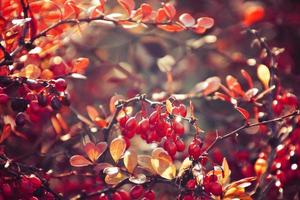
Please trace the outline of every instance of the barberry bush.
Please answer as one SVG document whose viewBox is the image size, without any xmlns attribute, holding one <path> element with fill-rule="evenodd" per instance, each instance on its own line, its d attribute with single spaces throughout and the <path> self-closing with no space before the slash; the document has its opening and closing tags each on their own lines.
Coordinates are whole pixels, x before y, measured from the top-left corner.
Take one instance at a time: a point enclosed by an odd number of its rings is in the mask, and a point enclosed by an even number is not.
<svg viewBox="0 0 300 200">
<path fill-rule="evenodd" d="M 48 200 L 73 199 L 117 200 L 140 199 L 146 200 L 163 199 L 193 200 L 220 199 L 300 199 L 300 115 L 298 95 L 299 91 L 299 71 L 296 66 L 300 64 L 297 55 L 299 48 L 299 2 L 290 0 L 280 1 L 240 1 L 225 2 L 214 0 L 161 1 L 109 0 L 89 1 L 81 0 L 1 0 L 0 6 L 0 199 Z"/>
</svg>

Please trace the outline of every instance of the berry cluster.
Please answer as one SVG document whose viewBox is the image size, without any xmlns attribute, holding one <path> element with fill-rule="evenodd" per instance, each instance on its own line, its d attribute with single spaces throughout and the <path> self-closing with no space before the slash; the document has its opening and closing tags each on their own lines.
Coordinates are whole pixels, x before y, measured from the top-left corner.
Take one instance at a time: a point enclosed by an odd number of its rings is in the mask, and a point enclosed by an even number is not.
<svg viewBox="0 0 300 200">
<path fill-rule="evenodd" d="M 277 176 L 278 181 L 275 185 L 279 187 L 284 187 L 290 184 L 293 184 L 293 182 L 300 179 L 300 167 L 299 169 L 300 163 L 300 129 L 299 127 L 295 129 L 294 129 L 289 139 L 284 143 L 277 146 L 276 157 L 272 166 L 272 173 Z"/>
<path fill-rule="evenodd" d="M 106 194 L 102 193 L 100 196 L 99 200 L 106 200 L 110 199 L 115 200 L 128 200 L 133 199 L 150 200 L 154 200 L 155 198 L 155 194 L 153 190 L 145 190 L 144 186 L 140 185 L 136 185 L 132 187 L 129 192 L 122 190 L 123 189 L 117 191 L 112 194 Z"/>
<path fill-rule="evenodd" d="M 58 112 L 63 105 L 67 106 L 71 104 L 70 103 L 68 95 L 65 91 L 67 87 L 67 83 L 64 79 L 60 78 L 56 80 L 47 81 L 39 80 L 35 80 L 24 78 L 16 78 L 0 77 L 0 106 L 3 105 L 3 107 L 9 108 L 14 112 L 18 114 L 15 115 L 15 121 L 18 128 L 22 127 L 29 121 L 36 123 L 48 118 L 52 112 Z M 7 104 L 11 106 L 7 107 Z M 8 108 L 6 112 L 9 112 Z"/>
<path fill-rule="evenodd" d="M 292 107 L 297 107 L 298 105 L 298 98 L 293 94 L 289 92 L 285 92 L 285 93 L 276 96 L 275 100 L 273 100 L 272 105 L 273 110 L 276 115 L 280 115 L 287 106 Z"/>
<path fill-rule="evenodd" d="M 24 175 L 19 178 L 15 178 L 3 176 L 0 176 L 0 200 L 9 199 L 18 199 L 39 200 L 37 199 L 46 200 L 55 200 L 54 196 L 42 187 L 42 182 L 39 178 L 34 175 L 29 175 L 31 176 Z"/>
<path fill-rule="evenodd" d="M 199 159 L 200 156 L 203 152 L 202 148 L 203 144 L 203 143 L 200 138 L 195 137 L 191 143 L 188 148 L 188 152 L 190 156 L 191 157 L 195 160 Z"/>
<path fill-rule="evenodd" d="M 185 130 L 183 125 L 178 119 L 184 118 L 187 114 L 187 110 L 185 105 L 180 104 L 172 108 L 172 113 L 163 112 L 161 107 L 158 107 L 147 116 L 145 114 L 139 121 L 137 116 L 130 117 L 126 115 L 119 119 L 119 124 L 121 128 L 122 134 L 128 142 L 128 139 L 131 139 L 135 134 L 139 134 L 143 140 L 144 140 L 148 143 L 161 142 L 164 137 L 165 139 L 163 147 L 171 156 L 175 155 L 177 151 L 180 152 L 184 151 L 185 145 L 183 141 L 180 137 L 184 134 Z"/>
<path fill-rule="evenodd" d="M 222 186 L 218 181 L 218 177 L 214 174 L 206 174 L 201 182 L 202 183 L 197 183 L 197 181 L 190 172 L 188 172 L 183 176 L 181 184 L 185 188 L 185 192 L 177 197 L 179 198 L 177 199 L 184 200 L 205 199 L 205 197 L 212 195 L 217 196 L 221 196 L 223 192 Z M 205 194 L 207 195 L 202 195 Z"/>
</svg>

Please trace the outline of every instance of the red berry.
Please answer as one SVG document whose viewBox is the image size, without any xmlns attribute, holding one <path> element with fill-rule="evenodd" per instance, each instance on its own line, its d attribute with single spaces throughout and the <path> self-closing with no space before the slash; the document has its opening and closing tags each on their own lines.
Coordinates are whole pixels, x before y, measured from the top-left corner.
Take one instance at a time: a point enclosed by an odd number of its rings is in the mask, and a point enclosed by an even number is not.
<svg viewBox="0 0 300 200">
<path fill-rule="evenodd" d="M 111 199 L 114 200 L 123 200 L 123 199 L 119 193 L 120 192 L 115 192 L 114 194 L 113 192 Z"/>
<path fill-rule="evenodd" d="M 175 133 L 176 134 L 180 136 L 184 134 L 184 128 L 182 124 L 178 122 L 174 121 L 172 124 L 172 127 Z"/>
<path fill-rule="evenodd" d="M 278 115 L 281 114 L 282 110 L 283 112 L 283 108 L 284 108 L 282 103 L 281 102 L 277 100 L 273 100 L 272 105 L 272 106 L 274 113 Z"/>
<path fill-rule="evenodd" d="M 184 117 L 187 115 L 187 109 L 185 105 L 184 104 L 180 104 L 178 107 L 179 111 L 181 116 Z"/>
<path fill-rule="evenodd" d="M 160 140 L 159 139 L 159 138 L 156 131 L 154 129 L 152 132 L 151 130 L 148 134 L 147 141 L 149 143 L 156 141 Z"/>
<path fill-rule="evenodd" d="M 129 130 L 125 129 L 122 131 L 122 135 L 126 138 L 131 139 L 133 136 L 134 138 L 135 132 L 134 130 Z"/>
<path fill-rule="evenodd" d="M 0 94 L 0 104 L 6 104 L 8 102 L 9 98 L 7 94 L 2 94 L 4 93 Z"/>
<path fill-rule="evenodd" d="M 130 117 L 127 121 L 125 125 L 126 130 L 128 131 L 132 131 L 136 129 L 137 127 L 137 122 L 135 117 Z"/>
<path fill-rule="evenodd" d="M 194 198 L 192 194 L 187 194 L 183 196 L 182 200 L 194 200 Z"/>
<path fill-rule="evenodd" d="M 39 178 L 34 175 L 31 175 L 29 178 L 30 183 L 34 186 L 33 187 L 37 189 L 38 188 L 42 186 L 42 182 Z"/>
<path fill-rule="evenodd" d="M 179 138 L 178 137 L 176 141 L 175 141 L 177 149 L 178 150 L 176 151 L 183 152 L 185 148 L 185 143 L 183 142 L 184 141 Z"/>
<path fill-rule="evenodd" d="M 129 192 L 128 192 L 124 190 L 119 190 L 118 192 L 120 195 L 122 199 L 123 200 L 130 200 L 130 197 Z"/>
<path fill-rule="evenodd" d="M 65 80 L 61 78 L 57 79 L 55 82 L 55 86 L 56 90 L 62 92 L 66 90 L 67 86 L 67 84 Z"/>
<path fill-rule="evenodd" d="M 175 143 L 171 140 L 166 140 L 164 144 L 164 149 L 170 154 L 168 155 L 174 156 L 176 154 L 177 148 Z"/>
<path fill-rule="evenodd" d="M 145 192 L 144 197 L 148 200 L 155 200 L 155 194 L 153 190 L 149 190 Z"/>
<path fill-rule="evenodd" d="M 218 179 L 219 178 L 215 175 L 213 174 L 208 177 L 209 182 L 216 182 Z"/>
<path fill-rule="evenodd" d="M 159 116 L 159 115 L 158 111 L 154 111 L 150 114 L 149 119 L 149 123 L 153 125 L 154 125 L 158 122 Z"/>
<path fill-rule="evenodd" d="M 186 184 L 186 186 L 185 187 L 189 190 L 193 190 L 196 186 L 196 180 L 194 179 L 190 179 Z"/>
<path fill-rule="evenodd" d="M 175 115 L 180 115 L 181 114 L 180 111 L 179 107 L 173 107 L 172 110 L 172 114 Z"/>
<path fill-rule="evenodd" d="M 211 193 L 216 196 L 220 196 L 222 193 L 222 188 L 221 184 L 220 184 L 216 182 L 212 182 L 208 185 L 210 185 L 209 188 Z"/>
<path fill-rule="evenodd" d="M 192 143 L 189 145 L 188 151 L 190 156 L 194 159 L 198 159 L 202 152 L 201 148 L 198 144 Z"/>
<path fill-rule="evenodd" d="M 129 118 L 127 115 L 125 115 L 119 119 L 119 123 L 121 127 L 125 127 L 125 125 L 127 121 Z"/>
<path fill-rule="evenodd" d="M 143 119 L 139 122 L 138 127 L 138 128 L 141 134 L 143 132 L 147 132 L 149 128 L 150 124 L 149 126 L 149 119 L 145 118 L 146 119 Z"/>
<path fill-rule="evenodd" d="M 8 184 L 6 183 L 2 185 L 1 189 L 4 195 L 4 196 L 9 197 L 11 197 L 13 194 L 11 186 Z"/>
<path fill-rule="evenodd" d="M 108 196 L 106 194 L 102 193 L 99 198 L 99 200 L 109 200 Z"/>
<path fill-rule="evenodd" d="M 130 191 L 130 195 L 133 199 L 137 199 L 141 197 L 143 195 L 144 191 L 144 190 L 143 186 L 139 185 L 136 185 L 132 187 Z"/>
<path fill-rule="evenodd" d="M 282 99 L 282 103 L 285 104 L 292 106 L 296 106 L 298 105 L 298 101 L 297 96 L 291 93 L 287 93 Z"/>
</svg>

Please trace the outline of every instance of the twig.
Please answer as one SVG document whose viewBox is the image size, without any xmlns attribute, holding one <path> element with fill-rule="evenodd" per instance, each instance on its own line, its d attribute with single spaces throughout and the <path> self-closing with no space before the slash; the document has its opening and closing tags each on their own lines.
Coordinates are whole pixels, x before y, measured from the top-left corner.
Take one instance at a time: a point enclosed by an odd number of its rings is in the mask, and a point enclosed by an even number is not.
<svg viewBox="0 0 300 200">
<path fill-rule="evenodd" d="M 252 127 L 257 126 L 269 124 L 275 122 L 282 121 L 287 118 L 292 117 L 296 117 L 294 116 L 300 115 L 300 110 L 297 110 L 289 114 L 276 118 L 269 120 L 264 121 L 250 124 L 247 123 L 240 127 L 222 136 L 217 136 L 217 137 L 210 145 L 203 154 L 205 154 L 212 150 L 215 145 L 219 142 L 225 139 L 233 136 L 237 134 L 242 130 Z"/>
</svg>

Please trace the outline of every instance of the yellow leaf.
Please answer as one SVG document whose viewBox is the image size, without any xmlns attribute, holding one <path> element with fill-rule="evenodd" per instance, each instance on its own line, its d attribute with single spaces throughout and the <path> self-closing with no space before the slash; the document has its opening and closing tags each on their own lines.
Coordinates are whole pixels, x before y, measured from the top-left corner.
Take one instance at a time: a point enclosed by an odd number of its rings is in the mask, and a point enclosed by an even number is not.
<svg viewBox="0 0 300 200">
<path fill-rule="evenodd" d="M 269 69 L 266 65 L 260 64 L 257 69 L 257 75 L 260 80 L 263 84 L 266 90 L 267 89 L 269 88 L 269 83 L 271 76 L 270 78 L 270 73 Z"/>
<path fill-rule="evenodd" d="M 156 173 L 152 166 L 151 160 L 151 156 L 145 155 L 138 155 L 138 165 L 142 167 L 144 169 L 148 171 L 153 174 L 157 174 Z"/>
<path fill-rule="evenodd" d="M 166 110 L 170 115 L 172 112 L 172 108 L 173 108 L 172 104 L 170 100 L 166 100 Z"/>
<path fill-rule="evenodd" d="M 255 171 L 258 176 L 262 175 L 267 169 L 267 167 L 268 165 L 266 160 L 262 158 L 258 158 L 255 163 L 254 168 Z"/>
<path fill-rule="evenodd" d="M 97 110 L 92 106 L 88 105 L 87 107 L 86 105 L 86 109 L 88 114 L 90 118 L 90 119 L 94 121 L 98 116 L 99 118 L 99 114 Z"/>
<path fill-rule="evenodd" d="M 125 175 L 120 172 L 121 173 L 119 173 L 115 176 L 112 177 L 108 175 L 105 177 L 105 182 L 108 184 L 114 185 L 117 184 L 127 178 L 127 176 Z"/>
<path fill-rule="evenodd" d="M 20 71 L 20 76 L 21 76 L 31 79 L 36 79 L 40 77 L 41 73 L 41 69 L 37 66 L 33 64 L 28 64 L 27 66 Z"/>
<path fill-rule="evenodd" d="M 152 158 L 156 159 L 156 158 L 164 160 L 170 164 L 173 162 L 171 156 L 162 148 L 161 147 L 154 149 L 152 152 Z"/>
<path fill-rule="evenodd" d="M 224 176 L 222 180 L 222 183 L 223 185 L 229 182 L 229 178 L 230 178 L 231 171 L 230 169 L 227 161 L 226 158 L 223 158 L 222 166 L 223 170 Z"/>
<path fill-rule="evenodd" d="M 110 153 L 114 161 L 117 162 L 121 157 L 125 151 L 126 147 L 126 143 L 124 139 L 121 137 L 117 137 L 119 138 L 116 138 L 111 142 L 109 150 L 110 150 Z"/>
<path fill-rule="evenodd" d="M 170 180 L 175 178 L 176 174 L 176 168 L 174 164 L 170 163 L 166 160 L 159 158 L 152 158 L 151 161 L 152 166 L 156 173 L 160 175 L 162 177 Z"/>
<path fill-rule="evenodd" d="M 179 177 L 183 175 L 184 171 L 185 171 L 192 165 L 192 161 L 188 158 L 190 157 L 185 158 L 185 159 L 182 163 L 181 165 L 177 176 Z"/>
<path fill-rule="evenodd" d="M 124 160 L 123 158 L 124 165 L 127 169 L 129 173 L 133 173 L 134 170 L 137 165 L 138 160 L 137 159 L 137 155 L 135 151 L 126 151 L 125 155 L 124 156 Z"/>
<path fill-rule="evenodd" d="M 62 127 L 61 127 L 59 122 L 57 118 L 54 116 L 52 117 L 51 118 L 51 122 L 56 134 L 59 135 L 62 133 Z"/>
</svg>

